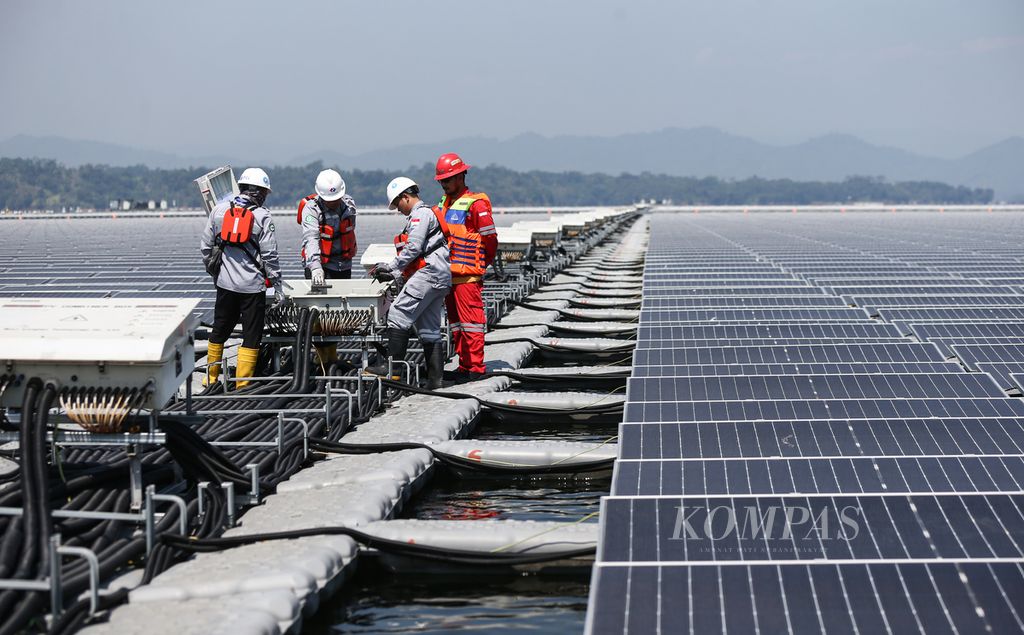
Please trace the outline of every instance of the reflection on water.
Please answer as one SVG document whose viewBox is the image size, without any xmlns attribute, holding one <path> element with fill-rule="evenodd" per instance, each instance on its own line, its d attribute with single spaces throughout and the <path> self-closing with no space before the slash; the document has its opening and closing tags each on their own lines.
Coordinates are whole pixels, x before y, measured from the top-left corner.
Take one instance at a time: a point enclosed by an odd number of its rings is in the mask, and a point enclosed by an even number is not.
<svg viewBox="0 0 1024 635">
<path fill-rule="evenodd" d="M 589 480 L 551 477 L 511 481 L 507 478 L 460 478 L 442 472 L 434 478 L 424 491 L 420 492 L 406 509 L 402 517 L 433 520 L 478 520 L 483 519 L 557 521 L 576 521 L 598 510 L 601 496 L 608 494 L 610 484 L 607 478 Z M 585 522 L 599 522 L 596 516 Z"/>
<path fill-rule="evenodd" d="M 341 633 L 445 633 L 469 631 L 500 633 L 528 631 L 543 633 L 578 633 L 583 631 L 589 582 L 571 579 L 524 576 L 467 580 L 445 578 L 375 575 L 359 573 L 302 631 L 314 634 Z"/>
<path fill-rule="evenodd" d="M 512 421 L 508 422 L 500 422 L 484 415 L 473 432 L 473 439 L 508 440 L 550 440 L 592 442 L 600 443 L 608 441 L 615 443 L 614 437 L 618 434 L 619 422 L 593 421 L 570 421 L 549 423 L 541 422 L 520 423 Z"/>
</svg>

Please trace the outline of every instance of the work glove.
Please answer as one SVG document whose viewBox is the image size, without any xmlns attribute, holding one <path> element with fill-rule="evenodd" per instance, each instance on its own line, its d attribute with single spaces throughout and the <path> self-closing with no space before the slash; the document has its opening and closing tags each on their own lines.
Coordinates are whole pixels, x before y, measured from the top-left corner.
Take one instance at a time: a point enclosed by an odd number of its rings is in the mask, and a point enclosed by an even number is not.
<svg viewBox="0 0 1024 635">
<path fill-rule="evenodd" d="M 284 292 L 280 279 L 273 281 L 274 293 L 274 303 L 272 308 L 277 309 L 283 307 L 288 301 L 288 299 Z"/>
<path fill-rule="evenodd" d="M 377 281 L 381 283 L 394 280 L 395 278 L 394 274 L 390 271 L 390 267 L 388 263 L 378 263 L 370 270 L 369 275 Z"/>
<path fill-rule="evenodd" d="M 311 276 L 311 282 L 312 286 L 325 286 L 325 276 L 323 271 L 324 270 L 321 269 L 312 271 Z"/>
</svg>

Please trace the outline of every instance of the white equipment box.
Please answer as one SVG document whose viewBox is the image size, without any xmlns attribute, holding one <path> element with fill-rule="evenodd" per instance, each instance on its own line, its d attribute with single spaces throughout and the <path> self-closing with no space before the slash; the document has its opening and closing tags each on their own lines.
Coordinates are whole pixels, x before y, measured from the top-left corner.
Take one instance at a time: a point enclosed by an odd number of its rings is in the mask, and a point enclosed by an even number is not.
<svg viewBox="0 0 1024 635">
<path fill-rule="evenodd" d="M 0 300 L 0 373 L 17 376 L 18 380 L 0 396 L 1 406 L 19 406 L 26 381 L 33 377 L 56 383 L 61 388 L 83 389 L 87 388 L 142 389 L 152 381 L 151 394 L 142 406 L 159 410 L 189 377 L 194 367 L 194 332 L 200 321 L 195 312 L 199 300 L 143 299 L 11 298 Z"/>
<path fill-rule="evenodd" d="M 538 249 L 550 249 L 560 246 L 561 230 L 561 225 L 554 219 L 550 221 L 521 221 L 515 222 L 512 226 L 513 229 L 524 230 L 528 230 L 532 232 L 532 238 L 533 246 Z"/>
<path fill-rule="evenodd" d="M 553 220 L 558 220 L 561 227 L 563 238 L 575 238 L 585 231 L 587 227 L 586 218 L 581 214 L 568 215 L 560 216 Z"/>
<path fill-rule="evenodd" d="M 325 286 L 330 287 L 323 293 L 316 294 L 311 292 L 311 281 L 304 279 L 292 279 L 283 281 L 286 293 L 297 307 L 309 307 L 324 310 L 356 311 L 360 310 L 372 312 L 373 321 L 378 322 L 383 320 L 390 305 L 391 297 L 388 293 L 391 283 L 380 283 L 371 279 L 361 279 L 347 280 L 329 279 L 325 281 Z"/>
<path fill-rule="evenodd" d="M 393 244 L 385 244 L 375 243 L 369 245 L 361 256 L 360 263 L 367 272 L 375 265 L 380 262 L 389 263 L 397 256 L 397 250 Z"/>
<path fill-rule="evenodd" d="M 199 190 L 208 215 L 218 203 L 226 198 L 239 194 L 239 188 L 232 170 L 230 166 L 222 166 L 194 180 Z"/>
<path fill-rule="evenodd" d="M 528 229 L 522 229 L 507 227 L 496 227 L 496 232 L 498 237 L 499 249 L 505 262 L 519 262 L 524 260 L 528 260 L 532 247 L 532 231 Z"/>
</svg>

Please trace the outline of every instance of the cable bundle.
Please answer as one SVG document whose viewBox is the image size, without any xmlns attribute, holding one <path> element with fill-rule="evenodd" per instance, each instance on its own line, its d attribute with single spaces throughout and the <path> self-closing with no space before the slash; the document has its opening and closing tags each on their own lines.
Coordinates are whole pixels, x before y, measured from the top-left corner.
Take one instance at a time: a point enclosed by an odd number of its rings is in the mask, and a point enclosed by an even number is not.
<svg viewBox="0 0 1024 635">
<path fill-rule="evenodd" d="M 121 431 L 121 425 L 133 409 L 138 412 L 151 393 L 151 382 L 142 388 L 109 387 L 105 388 L 83 387 L 65 387 L 60 390 L 60 405 L 71 420 L 90 433 L 112 433 Z"/>
</svg>

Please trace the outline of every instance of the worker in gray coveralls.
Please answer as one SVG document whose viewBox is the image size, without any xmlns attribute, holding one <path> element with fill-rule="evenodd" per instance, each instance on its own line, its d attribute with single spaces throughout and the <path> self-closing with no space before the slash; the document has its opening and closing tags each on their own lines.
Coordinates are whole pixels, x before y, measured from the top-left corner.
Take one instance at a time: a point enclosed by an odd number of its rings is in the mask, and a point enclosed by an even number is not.
<svg viewBox="0 0 1024 635">
<path fill-rule="evenodd" d="M 397 177 L 390 182 L 386 190 L 390 209 L 396 209 L 407 217 L 404 232 L 394 238 L 398 254 L 390 263 L 377 263 L 369 274 L 379 280 L 391 280 L 397 275 L 405 276 L 405 284 L 388 311 L 388 351 L 393 360 L 404 360 L 414 325 L 424 349 L 427 368 L 427 388 L 433 390 L 441 387 L 444 358 L 440 327 L 445 305 L 445 298 L 451 288 L 451 275 L 446 223 L 431 208 L 420 200 L 418 184 L 406 177 Z M 368 368 L 367 372 L 378 375 L 387 375 L 387 363 Z M 396 365 L 392 370 L 398 372 L 402 365 Z"/>
</svg>

